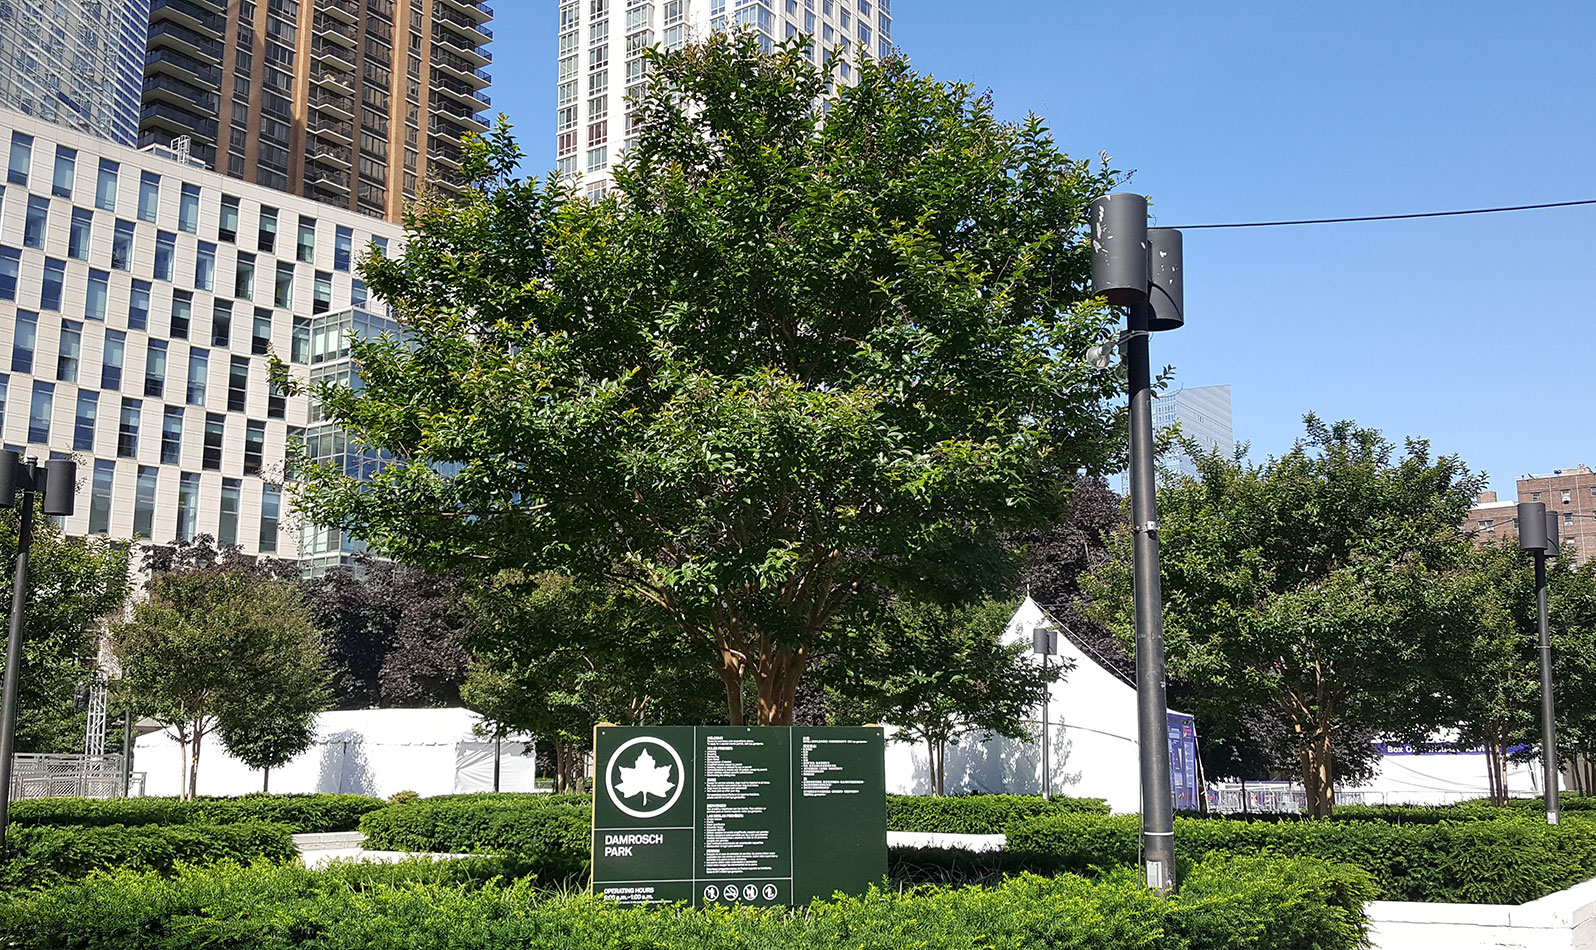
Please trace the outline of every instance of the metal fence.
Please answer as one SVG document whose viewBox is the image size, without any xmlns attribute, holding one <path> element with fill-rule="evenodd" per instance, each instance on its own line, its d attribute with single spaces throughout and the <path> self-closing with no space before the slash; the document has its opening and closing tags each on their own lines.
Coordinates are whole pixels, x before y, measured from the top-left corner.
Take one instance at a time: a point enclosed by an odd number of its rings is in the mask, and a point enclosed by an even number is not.
<svg viewBox="0 0 1596 950">
<path fill-rule="evenodd" d="M 89 756 L 70 754 L 19 754 L 13 757 L 11 800 L 64 796 L 103 798 L 123 797 L 123 760 L 120 754 Z M 131 773 L 127 794 L 136 798 L 144 795 L 144 772 Z"/>
<path fill-rule="evenodd" d="M 1306 794 L 1300 785 L 1284 782 L 1249 782 L 1244 786 L 1238 783 L 1214 783 L 1207 787 L 1208 810 L 1222 814 L 1259 813 L 1267 814 L 1274 813 L 1300 814 L 1307 809 Z M 1421 804 L 1413 801 L 1411 794 L 1391 795 L 1381 792 L 1357 791 L 1337 789 L 1335 797 L 1336 805 Z M 1449 801 L 1459 800 L 1464 796 L 1459 795 L 1445 799 Z M 1437 804 L 1442 802 L 1422 802 L 1422 804 Z"/>
</svg>

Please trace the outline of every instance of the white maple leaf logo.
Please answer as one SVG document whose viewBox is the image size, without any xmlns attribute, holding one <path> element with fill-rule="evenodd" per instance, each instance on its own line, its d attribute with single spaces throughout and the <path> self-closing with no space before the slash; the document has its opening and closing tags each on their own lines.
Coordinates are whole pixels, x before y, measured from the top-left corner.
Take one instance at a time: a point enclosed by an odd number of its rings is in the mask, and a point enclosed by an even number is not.
<svg viewBox="0 0 1596 950">
<path fill-rule="evenodd" d="M 657 766 L 647 749 L 642 749 L 632 767 L 618 766 L 621 780 L 615 787 L 625 799 L 639 794 L 643 794 L 643 804 L 647 806 L 649 794 L 661 798 L 667 797 L 676 784 L 670 781 L 671 765 Z"/>
</svg>

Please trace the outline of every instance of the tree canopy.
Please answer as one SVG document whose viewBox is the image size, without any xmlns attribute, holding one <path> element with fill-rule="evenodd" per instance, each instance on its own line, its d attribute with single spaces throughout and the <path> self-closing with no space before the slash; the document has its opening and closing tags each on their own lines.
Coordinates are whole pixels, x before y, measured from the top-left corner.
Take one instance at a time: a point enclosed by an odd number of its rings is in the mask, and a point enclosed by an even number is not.
<svg viewBox="0 0 1596 950">
<path fill-rule="evenodd" d="M 1277 734 L 1276 754 L 1299 763 L 1311 814 L 1329 814 L 1338 774 L 1360 768 L 1374 753 L 1368 744 L 1338 742 L 1338 738 L 1378 732 L 1422 742 L 1448 717 L 1443 695 L 1445 667 L 1454 661 L 1457 611 L 1451 580 L 1470 544 L 1459 528 L 1481 481 L 1455 456 L 1432 457 L 1427 443 L 1411 439 L 1399 450 L 1376 431 L 1342 421 L 1329 426 L 1309 414 L 1304 435 L 1289 452 L 1256 465 L 1214 454 L 1197 459 L 1198 478 L 1168 480 L 1158 493 L 1167 651 L 1171 673 L 1204 689 L 1194 693 L 1198 715 L 1226 719 L 1259 705 L 1270 707 L 1287 728 Z M 1132 563 L 1128 530 L 1113 539 L 1114 559 L 1094 578 L 1094 612 L 1129 644 L 1132 639 Z"/>
<path fill-rule="evenodd" d="M 828 95 L 828 77 L 795 45 L 765 55 L 749 38 L 714 35 L 703 44 L 654 57 L 637 133 L 602 201 L 578 198 L 564 182 L 517 177 L 520 154 L 505 123 L 467 147 L 465 192 L 424 202 L 407 218 L 404 253 L 366 260 L 365 279 L 405 325 L 404 338 L 355 342 L 363 387 L 317 389 L 327 418 L 396 460 L 364 484 L 330 468 L 304 467 L 297 502 L 312 521 L 340 526 L 404 562 L 485 577 L 504 570 L 569 574 L 590 585 L 617 585 L 653 603 L 723 683 L 731 722 L 744 722 L 744 682 L 751 684 L 757 722 L 790 723 L 800 677 L 816 659 L 846 654 L 854 615 L 887 595 L 929 591 L 957 601 L 1010 587 L 1015 561 L 1000 535 L 1056 521 L 1080 470 L 1102 474 L 1118 464 L 1121 379 L 1081 358 L 1114 319 L 1088 291 L 1087 207 L 1119 180 L 1111 170 L 1060 153 L 1040 118 L 1004 123 L 970 87 L 919 76 L 897 59 L 862 64 L 857 85 Z"/>
</svg>

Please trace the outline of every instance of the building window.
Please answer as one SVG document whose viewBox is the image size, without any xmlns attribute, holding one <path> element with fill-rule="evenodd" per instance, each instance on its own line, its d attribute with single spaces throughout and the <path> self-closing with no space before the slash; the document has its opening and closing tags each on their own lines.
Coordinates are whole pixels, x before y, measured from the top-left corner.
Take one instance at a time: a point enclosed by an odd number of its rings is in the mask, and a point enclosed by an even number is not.
<svg viewBox="0 0 1596 950">
<path fill-rule="evenodd" d="M 1541 501 L 1541 492 L 1537 491 L 1531 493 L 1531 501 Z"/>
<path fill-rule="evenodd" d="M 0 299 L 12 301 L 16 299 L 17 284 L 20 274 L 20 252 L 16 249 L 0 247 Z"/>
<path fill-rule="evenodd" d="M 48 445 L 53 411 L 53 384 L 35 381 L 33 388 L 28 429 L 28 441 L 35 444 Z"/>
<path fill-rule="evenodd" d="M 249 357 L 233 356 L 230 361 L 229 374 L 228 407 L 230 411 L 245 411 L 247 400 Z"/>
<path fill-rule="evenodd" d="M 99 163 L 96 193 L 96 208 L 114 213 L 116 201 L 116 192 L 118 184 L 119 163 L 101 158 Z"/>
<path fill-rule="evenodd" d="M 12 371 L 22 373 L 31 373 L 37 339 L 37 327 L 38 313 L 19 309 L 16 313 L 11 366 Z"/>
<path fill-rule="evenodd" d="M 102 366 L 101 389 L 116 391 L 120 389 L 125 355 L 125 334 L 119 331 L 107 330 L 105 339 Z"/>
<path fill-rule="evenodd" d="M 231 303 L 221 300 L 215 300 L 213 304 L 211 335 L 211 345 L 218 347 L 226 348 L 230 346 L 232 312 Z"/>
<path fill-rule="evenodd" d="M 1573 513 L 1565 513 L 1564 516 L 1563 525 L 1569 527 L 1574 526 L 1574 517 Z"/>
<path fill-rule="evenodd" d="M 277 209 L 263 206 L 260 213 L 258 237 L 258 251 L 274 254 L 277 231 Z"/>
<path fill-rule="evenodd" d="M 159 199 L 160 175 L 144 171 L 141 175 L 138 208 L 138 219 L 148 222 L 155 222 L 157 218 Z"/>
<path fill-rule="evenodd" d="M 7 182 L 24 186 L 28 185 L 31 161 L 32 137 L 13 130 L 11 137 Z"/>
<path fill-rule="evenodd" d="M 1568 489 L 1561 490 L 1561 500 L 1563 504 L 1570 504 L 1572 499 L 1572 491 Z"/>
<path fill-rule="evenodd" d="M 316 223 L 314 219 L 301 217 L 299 221 L 297 248 L 297 261 L 309 263 L 314 263 L 315 237 L 315 231 Z"/>
<path fill-rule="evenodd" d="M 63 321 L 60 336 L 58 352 L 57 380 L 64 382 L 77 382 L 82 340 L 82 324 L 71 321 Z"/>
<path fill-rule="evenodd" d="M 1477 526 L 1480 531 L 1490 532 L 1494 530 L 1494 521 L 1489 519 L 1477 521 Z"/>
<path fill-rule="evenodd" d="M 607 150 L 604 146 L 587 151 L 587 169 L 590 173 L 602 170 L 607 167 Z"/>
<path fill-rule="evenodd" d="M 130 297 L 128 321 L 128 329 L 139 330 L 147 330 L 148 316 L 150 304 L 150 286 L 147 282 L 139 281 L 134 281 Z"/>
<path fill-rule="evenodd" d="M 192 295 L 184 291 L 174 291 L 171 308 L 170 325 L 170 336 L 177 339 L 188 339 L 192 320 Z"/>
<path fill-rule="evenodd" d="M 142 402 L 124 397 L 122 401 L 118 431 L 118 446 L 117 450 L 119 457 L 136 458 Z"/>
<path fill-rule="evenodd" d="M 264 355 L 269 352 L 271 340 L 271 310 L 256 309 L 254 318 L 251 342 L 251 354 L 256 355 Z"/>
<path fill-rule="evenodd" d="M 56 150 L 51 192 L 53 196 L 70 200 L 72 198 L 75 175 L 76 150 L 57 145 Z"/>
<path fill-rule="evenodd" d="M 239 198 L 223 195 L 221 205 L 218 228 L 218 240 L 222 242 L 235 242 L 239 223 Z"/>
<path fill-rule="evenodd" d="M 111 268 L 125 271 L 131 268 L 135 231 L 135 225 L 131 221 L 117 220 L 114 227 L 111 260 Z"/>
<path fill-rule="evenodd" d="M 164 387 L 167 369 L 167 341 L 153 340 L 148 341 L 145 371 L 144 395 L 156 398 L 164 398 Z"/>
<path fill-rule="evenodd" d="M 200 189 L 197 185 L 182 184 L 181 189 L 178 222 L 179 230 L 192 234 L 197 234 L 199 217 Z"/>
<path fill-rule="evenodd" d="M 133 533 L 136 538 L 149 539 L 153 537 L 153 519 L 157 493 L 158 469 L 152 466 L 139 466 L 137 473 Z"/>
<path fill-rule="evenodd" d="M 161 231 L 157 233 L 154 261 L 153 279 L 169 282 L 173 280 L 176 238 L 174 233 Z"/>
<path fill-rule="evenodd" d="M 103 321 L 106 317 L 109 293 L 109 273 L 91 268 L 86 288 L 84 315 L 87 320 Z"/>
<path fill-rule="evenodd" d="M 74 429 L 73 446 L 74 451 L 93 452 L 97 417 L 98 394 L 92 391 L 80 390 L 78 394 Z"/>
<path fill-rule="evenodd" d="M 44 310 L 60 310 L 65 280 L 65 261 L 46 257 L 44 265 L 40 307 Z"/>
<path fill-rule="evenodd" d="M 202 468 L 206 470 L 220 470 L 225 432 L 225 416 L 220 414 L 207 414 L 204 421 Z"/>
<path fill-rule="evenodd" d="M 351 270 L 352 258 L 353 234 L 351 229 L 339 226 L 335 231 L 334 266 L 335 270 L 347 272 Z"/>
<path fill-rule="evenodd" d="M 241 491 L 242 485 L 240 480 L 224 478 L 222 482 L 220 513 L 217 538 L 219 547 L 224 548 L 236 547 L 238 543 L 238 523 Z"/>
<path fill-rule="evenodd" d="M 68 256 L 74 259 L 86 261 L 89 257 L 92 229 L 93 213 L 91 209 L 73 208 L 69 229 Z"/>
<path fill-rule="evenodd" d="M 294 264 L 280 261 L 277 265 L 274 293 L 274 301 L 276 306 L 286 309 L 293 309 L 293 294 Z"/>
<path fill-rule="evenodd" d="M 253 291 L 255 259 L 253 254 L 242 252 L 238 254 L 235 276 L 234 298 L 247 301 L 253 299 Z"/>
<path fill-rule="evenodd" d="M 164 408 L 160 455 L 162 464 L 180 464 L 183 431 L 184 409 L 180 406 L 168 406 Z"/>
<path fill-rule="evenodd" d="M 313 303 L 313 313 L 318 314 L 329 312 L 332 296 L 332 277 L 330 273 L 317 271 L 314 276 Z"/>
<path fill-rule="evenodd" d="M 178 539 L 184 541 L 192 541 L 196 535 L 200 484 L 200 476 L 196 473 L 180 473 L 177 516 L 177 531 Z"/>
<path fill-rule="evenodd" d="M 208 373 L 208 350 L 191 350 L 190 355 L 186 397 L 187 404 L 203 406 L 205 402 Z"/>
<path fill-rule="evenodd" d="M 115 462 L 107 459 L 98 459 L 94 461 L 91 492 L 88 530 L 90 534 L 105 534 L 109 532 L 115 469 Z"/>
<path fill-rule="evenodd" d="M 199 242 L 196 255 L 196 264 L 194 282 L 195 289 L 208 292 L 213 290 L 216 258 L 216 245 L 205 242 Z"/>
<path fill-rule="evenodd" d="M 310 359 L 310 318 L 295 317 L 292 324 L 291 351 L 290 361 L 294 363 L 308 364 Z"/>
<path fill-rule="evenodd" d="M 276 553 L 278 549 L 278 541 L 281 500 L 281 490 L 278 486 L 267 484 L 263 486 L 260 524 L 259 549 L 261 553 Z"/>
<path fill-rule="evenodd" d="M 43 249 L 47 230 L 49 206 L 49 199 L 41 196 L 30 196 L 28 200 L 23 233 L 23 245 L 28 248 Z"/>
</svg>

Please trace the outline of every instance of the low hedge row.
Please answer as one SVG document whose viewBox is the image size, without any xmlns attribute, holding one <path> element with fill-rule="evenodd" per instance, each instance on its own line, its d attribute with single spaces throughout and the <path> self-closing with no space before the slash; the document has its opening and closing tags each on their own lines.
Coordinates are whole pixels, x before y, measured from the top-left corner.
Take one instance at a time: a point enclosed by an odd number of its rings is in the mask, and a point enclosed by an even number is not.
<svg viewBox="0 0 1596 950">
<path fill-rule="evenodd" d="M 51 826 L 29 827 L 12 825 L 8 833 L 8 858 L 0 862 L 0 889 L 15 891 L 37 890 L 60 886 L 99 871 L 146 871 L 169 874 L 180 864 L 201 865 L 225 861 L 248 862 L 262 859 L 275 862 L 291 861 L 299 857 L 288 826 L 273 823 L 249 822 L 226 825 L 139 826 L 130 828 L 119 826 L 75 827 Z"/>
<path fill-rule="evenodd" d="M 575 795 L 515 794 L 440 796 L 389 807 L 363 815 L 359 829 L 367 835 L 364 848 L 414 852 L 488 853 L 512 856 L 525 873 L 534 874 L 545 882 L 579 876 L 586 872 L 591 846 L 591 797 Z"/>
<path fill-rule="evenodd" d="M 1209 860 L 1194 867 L 1179 898 L 1164 900 L 1144 889 L 1128 871 L 1106 879 L 1018 877 L 991 888 L 921 888 L 819 902 L 795 912 L 746 908 L 624 910 L 589 897 L 545 897 L 527 884 L 464 884 L 440 880 L 436 869 L 389 868 L 382 871 L 345 867 L 315 873 L 296 867 L 220 867 L 184 870 L 172 879 L 126 873 L 0 905 L 0 943 L 25 950 L 195 950 L 219 947 L 317 948 L 321 950 L 508 950 L 515 947 L 559 947 L 563 950 L 688 947 L 715 950 L 779 947 L 795 950 L 899 950 L 903 947 L 1108 950 L 1354 950 L 1364 942 L 1363 903 L 1373 892 L 1366 875 L 1354 869 L 1306 860 L 1246 858 Z"/>
<path fill-rule="evenodd" d="M 291 826 L 297 834 L 355 830 L 362 815 L 388 806 L 383 800 L 369 796 L 336 794 L 306 795 L 274 795 L 258 794 L 232 798 L 198 798 L 186 801 L 175 798 L 94 799 L 62 797 L 18 801 L 11 806 L 11 820 L 21 825 L 67 825 L 71 826 L 225 824 L 262 820 Z"/>
<path fill-rule="evenodd" d="M 1194 861 L 1215 854 L 1270 854 L 1307 857 L 1355 865 L 1371 873 L 1383 899 L 1475 903 L 1523 903 L 1596 876 L 1596 827 L 1583 820 L 1552 826 L 1532 819 L 1507 817 L 1496 821 L 1471 821 L 1405 825 L 1368 821 L 1278 823 L 1176 819 L 1175 834 L 1177 858 Z M 1046 873 L 1091 873 L 1138 864 L 1139 828 L 1137 816 L 1074 816 L 1049 817 L 1013 826 L 1008 833 L 1011 866 Z"/>
<path fill-rule="evenodd" d="M 1057 797 L 1050 799 L 1029 795 L 986 794 L 946 797 L 887 795 L 887 827 L 892 831 L 976 834 L 1001 834 L 1014 823 L 1055 815 L 1082 813 L 1107 815 L 1111 811 L 1103 799 Z"/>
</svg>

